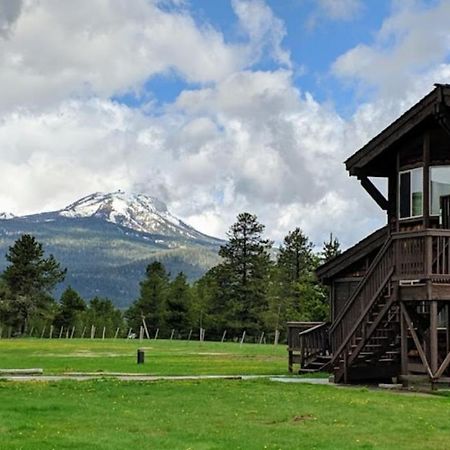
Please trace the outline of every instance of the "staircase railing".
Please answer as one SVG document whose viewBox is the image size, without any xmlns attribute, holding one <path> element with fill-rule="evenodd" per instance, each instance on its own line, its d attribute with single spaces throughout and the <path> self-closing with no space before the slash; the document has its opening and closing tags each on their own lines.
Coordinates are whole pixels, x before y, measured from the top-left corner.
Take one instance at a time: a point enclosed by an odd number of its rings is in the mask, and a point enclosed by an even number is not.
<svg viewBox="0 0 450 450">
<path fill-rule="evenodd" d="M 329 339 L 329 323 L 325 322 L 299 333 L 299 337 L 301 352 L 301 358 L 300 363 L 302 367 L 309 361 L 319 355 L 328 354 L 330 350 Z"/>
<path fill-rule="evenodd" d="M 330 328 L 329 332 L 331 348 L 335 359 L 351 337 L 356 325 L 362 320 L 370 303 L 380 292 L 386 282 L 387 277 L 392 276 L 394 259 L 393 252 L 392 240 L 389 238 L 382 247 L 373 261 L 364 277 Z"/>
</svg>

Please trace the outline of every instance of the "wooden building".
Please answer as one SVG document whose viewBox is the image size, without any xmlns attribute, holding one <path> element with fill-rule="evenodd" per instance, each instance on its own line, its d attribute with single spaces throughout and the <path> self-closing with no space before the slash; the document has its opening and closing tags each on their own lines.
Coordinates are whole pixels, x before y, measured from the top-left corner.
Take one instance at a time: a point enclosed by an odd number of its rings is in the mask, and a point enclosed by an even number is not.
<svg viewBox="0 0 450 450">
<path fill-rule="evenodd" d="M 384 380 L 394 377 L 404 382 L 426 377 L 431 383 L 450 382 L 450 131 L 450 85 L 435 85 L 435 89 L 344 162 L 349 174 L 358 178 L 362 186 L 386 214 L 386 225 L 317 270 L 317 277 L 330 288 L 330 323 L 313 324 L 308 330 L 298 330 L 294 322 L 289 325 L 289 343 L 290 365 L 301 362 L 301 371 L 330 370 L 337 383 Z M 387 199 L 372 183 L 373 178 L 387 179 Z"/>
</svg>

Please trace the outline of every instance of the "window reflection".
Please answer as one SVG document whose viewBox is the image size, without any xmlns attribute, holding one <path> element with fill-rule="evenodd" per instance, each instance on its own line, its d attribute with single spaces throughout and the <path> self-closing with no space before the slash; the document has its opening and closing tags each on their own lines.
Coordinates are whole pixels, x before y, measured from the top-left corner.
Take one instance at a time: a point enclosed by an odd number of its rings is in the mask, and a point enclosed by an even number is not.
<svg viewBox="0 0 450 450">
<path fill-rule="evenodd" d="M 440 198 L 443 196 L 450 195 L 450 166 L 440 166 L 438 167 L 431 167 L 430 175 L 431 189 L 431 215 L 440 215 Z"/>
</svg>

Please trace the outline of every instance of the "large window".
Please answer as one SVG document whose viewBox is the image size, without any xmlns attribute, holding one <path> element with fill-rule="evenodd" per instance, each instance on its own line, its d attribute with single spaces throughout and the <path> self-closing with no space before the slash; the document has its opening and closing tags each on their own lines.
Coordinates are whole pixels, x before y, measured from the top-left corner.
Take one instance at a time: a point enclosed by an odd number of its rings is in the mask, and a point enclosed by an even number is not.
<svg viewBox="0 0 450 450">
<path fill-rule="evenodd" d="M 431 167 L 430 174 L 430 179 L 431 187 L 430 191 L 431 199 L 431 215 L 440 215 L 440 198 L 443 196 L 450 195 L 450 166 L 437 166 L 435 167 Z"/>
<path fill-rule="evenodd" d="M 423 168 L 417 168 L 411 170 L 400 172 L 399 179 L 399 218 L 408 218 L 421 216 L 423 213 Z"/>
</svg>

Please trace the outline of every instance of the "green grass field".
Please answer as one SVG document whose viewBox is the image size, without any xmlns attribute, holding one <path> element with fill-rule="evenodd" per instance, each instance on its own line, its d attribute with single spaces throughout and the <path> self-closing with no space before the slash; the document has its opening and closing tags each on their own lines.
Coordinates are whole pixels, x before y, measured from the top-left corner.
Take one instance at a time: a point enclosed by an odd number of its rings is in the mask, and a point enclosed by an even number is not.
<svg viewBox="0 0 450 450">
<path fill-rule="evenodd" d="M 66 372 L 100 372 L 98 371 L 145 373 L 154 375 L 251 374 L 287 374 L 287 353 L 285 345 L 258 345 L 252 344 L 222 343 L 190 341 L 145 340 L 141 343 L 137 340 L 105 340 L 75 339 L 71 340 L 25 339 L 0 339 L 0 368 L 43 368 L 46 374 L 58 374 Z M 136 365 L 136 352 L 138 348 L 145 348 L 145 365 Z"/>
<path fill-rule="evenodd" d="M 30 382 L 0 381 L 0 449 L 166 449 L 175 450 L 244 449 L 450 449 L 450 397 L 394 393 L 365 389 L 275 382 L 265 378 L 250 381 L 228 380 L 165 381 L 149 382 L 121 382 L 114 379 L 100 378 L 92 381 Z M 153 341 L 140 346 L 151 347 L 147 352 L 147 362 L 139 371 L 161 375 L 202 374 L 286 374 L 286 347 L 213 343 Z M 113 371 L 136 372 L 135 351 L 141 344 L 131 341 L 24 340 L 0 340 L 0 364 L 2 368 L 23 367 L 43 367 L 47 373 L 61 373 L 67 371 Z"/>
</svg>

